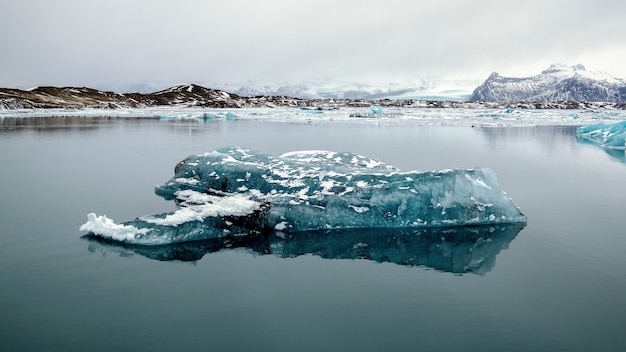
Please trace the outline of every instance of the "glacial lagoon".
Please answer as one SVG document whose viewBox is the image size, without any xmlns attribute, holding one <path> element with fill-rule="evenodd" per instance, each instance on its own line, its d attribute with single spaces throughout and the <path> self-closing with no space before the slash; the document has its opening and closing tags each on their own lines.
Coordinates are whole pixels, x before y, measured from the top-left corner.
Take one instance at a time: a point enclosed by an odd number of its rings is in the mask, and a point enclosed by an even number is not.
<svg viewBox="0 0 626 352">
<path fill-rule="evenodd" d="M 338 113 L 283 112 L 277 118 L 269 111 L 233 111 L 237 118 L 198 119 L 188 113 L 127 117 L 74 116 L 5 118 L 0 128 L 1 194 L 0 235 L 0 351 L 79 351 L 205 349 L 220 351 L 256 351 L 503 350 L 540 350 L 561 351 L 624 350 L 626 342 L 622 332 L 626 319 L 626 187 L 626 165 L 623 151 L 609 150 L 576 139 L 576 125 L 596 119 L 579 112 L 580 120 L 563 111 L 489 111 L 468 118 L 465 111 L 434 109 L 424 121 L 396 115 L 351 120 Z M 92 210 L 121 222 L 143 215 L 174 211 L 175 205 L 154 194 L 154 188 L 174 176 L 174 166 L 187 156 L 235 145 L 277 155 L 296 150 L 328 150 L 365 155 L 406 170 L 427 171 L 454 168 L 488 167 L 496 173 L 500 185 L 527 216 L 527 224 L 441 229 L 311 231 L 288 236 L 278 233 L 177 244 L 173 246 L 137 246 L 99 239 L 78 230 Z M 594 113 L 611 120 L 615 112 Z"/>
</svg>

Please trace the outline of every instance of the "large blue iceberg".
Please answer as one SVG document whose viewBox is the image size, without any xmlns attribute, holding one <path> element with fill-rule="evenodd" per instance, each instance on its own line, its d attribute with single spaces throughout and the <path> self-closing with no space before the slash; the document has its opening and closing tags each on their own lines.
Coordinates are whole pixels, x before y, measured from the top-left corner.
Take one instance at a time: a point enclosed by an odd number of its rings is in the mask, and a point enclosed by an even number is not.
<svg viewBox="0 0 626 352">
<path fill-rule="evenodd" d="M 102 237 L 134 244 L 155 245 L 254 234 L 267 230 L 274 230 L 289 233 L 325 229 L 437 227 L 516 223 L 522 223 L 527 220 L 510 198 L 500 189 L 494 171 L 482 168 L 421 172 L 413 171 L 405 172 L 376 160 L 354 154 L 323 151 L 290 152 L 277 157 L 251 150 L 235 147 L 230 147 L 199 155 L 190 156 L 175 166 L 175 176 L 154 191 L 160 196 L 177 202 L 179 209 L 174 212 L 142 217 L 124 224 L 117 224 L 103 215 L 88 214 L 88 221 L 80 229 Z"/>
</svg>

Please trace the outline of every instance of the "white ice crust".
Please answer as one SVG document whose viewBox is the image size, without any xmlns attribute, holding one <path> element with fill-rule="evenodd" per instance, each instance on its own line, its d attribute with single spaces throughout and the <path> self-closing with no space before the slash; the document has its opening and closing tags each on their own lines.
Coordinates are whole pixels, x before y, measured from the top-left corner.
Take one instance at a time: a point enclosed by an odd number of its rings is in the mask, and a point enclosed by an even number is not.
<svg viewBox="0 0 626 352">
<path fill-rule="evenodd" d="M 260 208 L 260 203 L 256 202 L 241 194 L 233 194 L 228 196 L 220 197 L 205 194 L 191 190 L 182 190 L 175 193 L 177 197 L 181 202 L 181 207 L 176 211 L 161 218 L 154 216 L 144 216 L 139 219 L 149 224 L 174 227 L 186 223 L 196 221 L 202 222 L 207 217 L 223 216 L 227 215 L 236 216 L 242 216 L 250 214 Z M 153 229 L 145 228 L 137 228 L 131 225 L 118 224 L 104 215 L 98 216 L 93 213 L 89 213 L 87 222 L 80 226 L 79 230 L 93 233 L 101 237 L 124 242 L 150 244 L 159 244 L 169 242 L 158 236 L 151 238 L 145 238 Z"/>
<path fill-rule="evenodd" d="M 202 221 L 208 217 L 231 215 L 234 216 L 241 216 L 253 213 L 255 210 L 259 209 L 260 203 L 252 200 L 247 196 L 240 194 L 233 194 L 221 197 L 206 194 L 191 190 L 182 190 L 176 192 L 176 196 L 181 202 L 182 207 L 177 210 L 173 213 L 168 215 L 163 218 L 159 218 L 152 216 L 146 216 L 139 218 L 148 223 L 159 225 L 172 226 L 176 226 L 191 221 Z"/>
<path fill-rule="evenodd" d="M 80 226 L 79 230 L 95 233 L 103 237 L 119 241 L 131 242 L 139 235 L 144 235 L 151 231 L 150 229 L 144 228 L 139 229 L 131 225 L 116 224 L 112 219 L 110 219 L 105 215 L 97 216 L 94 212 L 87 215 L 88 221 L 84 224 Z"/>
</svg>

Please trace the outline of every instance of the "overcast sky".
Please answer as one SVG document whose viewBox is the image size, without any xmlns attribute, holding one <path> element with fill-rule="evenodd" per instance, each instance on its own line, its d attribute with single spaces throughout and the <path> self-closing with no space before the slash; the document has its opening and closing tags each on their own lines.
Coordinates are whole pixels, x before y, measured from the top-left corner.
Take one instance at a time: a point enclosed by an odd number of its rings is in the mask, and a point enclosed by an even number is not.
<svg viewBox="0 0 626 352">
<path fill-rule="evenodd" d="M 396 82 L 455 79 L 483 81 L 493 70 L 505 76 L 532 76 L 553 63 L 582 64 L 589 70 L 605 72 L 626 79 L 626 1 L 608 0 L 519 1 L 487 0 L 384 0 L 282 0 L 111 0 L 101 1 L 79 0 L 0 0 L 0 86 L 27 88 L 39 85 L 107 87 L 121 89 L 139 83 L 167 84 L 186 82 L 218 84 L 254 81 L 261 83 L 296 83 L 306 81 L 363 81 Z"/>
</svg>

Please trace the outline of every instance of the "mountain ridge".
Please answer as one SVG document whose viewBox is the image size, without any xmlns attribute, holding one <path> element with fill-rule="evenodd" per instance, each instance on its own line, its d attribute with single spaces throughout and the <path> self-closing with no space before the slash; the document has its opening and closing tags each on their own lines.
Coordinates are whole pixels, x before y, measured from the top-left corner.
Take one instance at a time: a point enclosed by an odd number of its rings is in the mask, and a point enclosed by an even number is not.
<svg viewBox="0 0 626 352">
<path fill-rule="evenodd" d="M 626 103 L 626 80 L 614 77 L 604 73 L 587 71 L 583 65 L 568 66 L 560 64 L 553 64 L 538 75 L 520 78 L 500 76 L 496 71 L 490 75 L 485 82 L 477 87 L 473 92 L 469 100 L 473 102 L 511 102 L 515 101 L 540 102 L 574 101 L 579 102 L 601 102 Z"/>
<path fill-rule="evenodd" d="M 144 108 L 158 106 L 200 107 L 215 108 L 234 108 L 268 106 L 299 106 L 300 99 L 276 96 L 258 97 L 241 97 L 235 94 L 219 90 L 207 88 L 193 84 L 181 84 L 153 93 L 119 93 L 84 87 L 63 87 L 43 86 L 24 90 L 9 88 L 0 88 L 0 109 L 63 108 L 102 108 L 106 109 L 125 108 Z"/>
<path fill-rule="evenodd" d="M 307 99 L 285 96 L 263 95 L 246 97 L 220 90 L 207 88 L 199 85 L 184 83 L 151 93 L 119 93 L 84 87 L 65 87 L 43 86 L 24 90 L 12 88 L 0 88 L 0 110 L 31 109 L 113 109 L 158 107 L 203 108 L 211 108 L 306 107 L 310 108 L 331 107 L 368 107 L 372 105 L 378 105 L 386 107 L 428 108 L 508 108 L 531 109 L 626 109 L 626 102 L 537 101 L 525 101 L 521 100 L 500 102 L 480 101 L 452 101 L 401 99 Z M 492 78 L 502 77 L 494 73 Z"/>
</svg>

